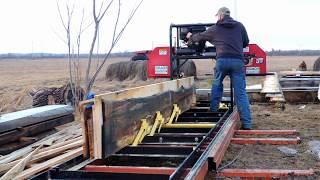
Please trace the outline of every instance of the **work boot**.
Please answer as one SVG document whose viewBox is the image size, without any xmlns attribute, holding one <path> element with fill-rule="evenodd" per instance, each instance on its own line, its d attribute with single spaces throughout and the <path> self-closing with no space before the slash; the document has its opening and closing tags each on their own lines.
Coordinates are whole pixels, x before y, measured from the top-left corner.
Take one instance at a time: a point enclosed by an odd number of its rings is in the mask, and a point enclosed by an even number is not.
<svg viewBox="0 0 320 180">
<path fill-rule="evenodd" d="M 241 126 L 241 130 L 252 130 L 252 128 L 248 128 L 248 127 Z"/>
</svg>

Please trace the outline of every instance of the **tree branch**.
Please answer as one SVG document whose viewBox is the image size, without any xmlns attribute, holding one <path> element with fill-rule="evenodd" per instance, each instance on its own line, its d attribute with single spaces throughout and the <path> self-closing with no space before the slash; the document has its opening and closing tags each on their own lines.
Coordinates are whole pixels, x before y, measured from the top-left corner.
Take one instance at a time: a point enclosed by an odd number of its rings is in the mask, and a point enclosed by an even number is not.
<svg viewBox="0 0 320 180">
<path fill-rule="evenodd" d="M 112 44 L 108 52 L 105 56 L 102 63 L 94 74 L 90 80 L 91 81 L 87 84 L 86 93 L 87 93 L 91 90 L 93 85 L 95 81 L 97 76 L 103 67 L 106 61 L 109 57 L 113 49 L 117 43 L 120 39 L 123 33 L 127 26 L 130 22 L 134 16 L 138 9 L 141 5 L 144 0 L 141 0 L 137 7 L 133 10 L 127 21 L 121 30 L 116 37 L 114 42 L 112 42 Z"/>
</svg>

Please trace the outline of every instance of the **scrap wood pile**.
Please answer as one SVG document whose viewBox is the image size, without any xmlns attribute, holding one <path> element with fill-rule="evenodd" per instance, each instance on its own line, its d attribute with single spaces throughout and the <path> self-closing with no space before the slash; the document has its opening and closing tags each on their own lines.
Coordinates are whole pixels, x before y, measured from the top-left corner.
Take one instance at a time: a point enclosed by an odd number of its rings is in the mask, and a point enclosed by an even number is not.
<svg viewBox="0 0 320 180">
<path fill-rule="evenodd" d="M 34 143 L 33 144 L 4 156 L 0 156 L 0 180 L 19 179 L 25 179 L 32 176 L 68 161 L 81 155 L 82 155 L 83 151 L 82 146 L 83 142 L 82 137 L 82 130 L 80 125 L 76 122 L 73 122 L 66 125 L 61 126 L 61 128 L 58 132 L 46 137 L 39 141 Z"/>
<path fill-rule="evenodd" d="M 69 83 L 66 84 L 60 87 L 46 87 L 38 89 L 35 89 L 29 92 L 29 94 L 32 98 L 33 99 L 32 106 L 35 107 L 56 104 L 73 104 L 73 96 L 71 87 Z M 80 95 L 79 99 L 83 99 L 84 92 L 82 88 L 78 87 L 74 89 L 79 92 L 75 93 Z"/>
</svg>

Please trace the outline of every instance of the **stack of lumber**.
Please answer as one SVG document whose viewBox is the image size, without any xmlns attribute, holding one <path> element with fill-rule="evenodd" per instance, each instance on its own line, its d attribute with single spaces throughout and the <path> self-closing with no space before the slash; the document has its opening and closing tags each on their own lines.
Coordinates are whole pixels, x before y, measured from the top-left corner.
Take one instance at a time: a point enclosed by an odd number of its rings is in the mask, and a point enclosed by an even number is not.
<svg viewBox="0 0 320 180">
<path fill-rule="evenodd" d="M 37 174 L 41 172 L 64 163 L 81 155 L 82 155 L 82 146 L 83 142 L 82 137 L 82 130 L 80 125 L 77 121 L 55 128 L 59 130 L 56 133 L 46 137 L 41 140 L 21 149 L 15 151 L 7 155 L 3 156 L 0 155 L 0 175 L 2 175 L 0 180 L 19 179 L 25 179 Z"/>
<path fill-rule="evenodd" d="M 52 130 L 56 127 L 74 121 L 74 114 L 73 116 L 74 109 L 72 106 L 64 105 L 47 105 L 49 106 L 38 107 L 10 113 L 4 114 L 0 117 L 0 154 L 8 154 L 14 151 L 31 144 L 35 142 L 42 137 Z"/>
</svg>

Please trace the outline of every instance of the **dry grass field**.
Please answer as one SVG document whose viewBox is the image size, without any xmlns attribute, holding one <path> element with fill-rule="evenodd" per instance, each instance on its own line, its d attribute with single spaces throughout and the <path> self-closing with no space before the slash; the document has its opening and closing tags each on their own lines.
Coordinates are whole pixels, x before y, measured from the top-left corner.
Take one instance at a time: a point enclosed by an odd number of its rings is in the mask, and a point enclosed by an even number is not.
<svg viewBox="0 0 320 180">
<path fill-rule="evenodd" d="M 5 59 L 0 61 L 0 113 L 10 112 L 31 107 L 31 99 L 28 95 L 28 91 L 34 88 L 36 89 L 42 87 L 58 87 L 68 82 L 68 61 L 65 59 L 38 59 L 34 60 L 28 59 Z M 267 63 L 268 71 L 276 71 L 297 69 L 302 60 L 306 62 L 308 68 L 312 68 L 313 62 L 318 58 L 313 56 L 285 56 L 281 57 L 273 56 L 267 58 Z M 99 76 L 93 90 L 97 93 L 109 91 L 113 91 L 128 87 L 132 87 L 166 80 L 162 79 L 143 81 L 137 81 L 135 80 L 122 82 L 114 81 L 104 81 L 105 69 L 103 69 Z M 210 79 L 212 72 L 215 62 L 214 60 L 196 60 L 197 72 L 198 75 Z M 112 63 L 122 61 L 128 61 L 130 58 L 112 58 L 106 62 L 106 67 Z M 204 88 L 210 87 L 210 81 L 205 80 L 197 82 L 197 86 Z M 250 78 L 247 84 L 256 83 L 261 80 L 258 78 Z M 80 60 L 81 68 L 83 72 L 86 65 L 86 60 Z"/>
</svg>

